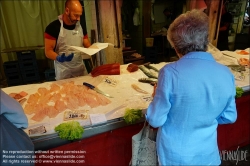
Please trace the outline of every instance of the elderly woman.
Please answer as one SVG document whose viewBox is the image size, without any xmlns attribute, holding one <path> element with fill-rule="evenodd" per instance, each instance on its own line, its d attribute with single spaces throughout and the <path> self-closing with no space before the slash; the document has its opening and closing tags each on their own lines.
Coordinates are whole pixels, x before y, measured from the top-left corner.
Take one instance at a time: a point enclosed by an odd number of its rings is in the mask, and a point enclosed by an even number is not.
<svg viewBox="0 0 250 166">
<path fill-rule="evenodd" d="M 0 90 L 0 159 L 1 165 L 26 165 L 26 166 L 30 165 L 34 165 L 35 159 L 31 157 L 34 153 L 34 145 L 32 141 L 28 135 L 23 131 L 23 129 L 28 127 L 28 120 L 21 105 L 14 99 L 12 98 L 1 89 Z M 14 152 L 15 150 L 16 154 L 9 153 L 7 153 L 11 151 Z M 10 157 L 12 156 L 17 156 L 14 158 Z M 23 164 L 22 161 L 27 161 Z M 23 151 L 22 153 L 19 151 Z"/>
<path fill-rule="evenodd" d="M 216 62 L 211 54 L 206 51 L 208 43 L 208 18 L 206 14 L 198 10 L 193 10 L 177 17 L 169 28 L 167 37 L 171 45 L 175 50 L 180 59 L 177 62 L 166 65 L 160 71 L 156 92 L 153 100 L 147 109 L 146 118 L 150 125 L 154 127 L 159 127 L 157 135 L 157 151 L 160 165 L 219 165 L 221 162 L 217 142 L 217 128 L 218 124 L 224 124 L 236 122 L 237 115 L 235 101 L 235 88 L 234 77 L 228 68 Z"/>
</svg>

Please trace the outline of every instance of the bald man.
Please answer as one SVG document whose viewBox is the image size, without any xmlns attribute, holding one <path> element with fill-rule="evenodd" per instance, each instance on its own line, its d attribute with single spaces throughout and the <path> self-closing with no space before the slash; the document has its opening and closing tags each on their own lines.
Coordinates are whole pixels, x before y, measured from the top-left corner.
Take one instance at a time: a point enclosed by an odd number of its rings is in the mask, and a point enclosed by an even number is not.
<svg viewBox="0 0 250 166">
<path fill-rule="evenodd" d="M 44 36 L 45 40 L 45 53 L 47 58 L 54 60 L 55 72 L 56 76 L 56 80 L 58 80 L 75 77 L 84 75 L 88 74 L 85 67 L 83 63 L 82 57 L 80 53 L 70 49 L 68 46 L 73 46 L 88 47 L 91 45 L 87 34 L 86 23 L 83 28 L 80 24 L 80 18 L 82 14 L 83 10 L 81 3 L 77 0 L 67 0 L 65 3 L 65 9 L 63 14 L 58 16 L 58 19 L 50 23 L 46 28 Z"/>
</svg>

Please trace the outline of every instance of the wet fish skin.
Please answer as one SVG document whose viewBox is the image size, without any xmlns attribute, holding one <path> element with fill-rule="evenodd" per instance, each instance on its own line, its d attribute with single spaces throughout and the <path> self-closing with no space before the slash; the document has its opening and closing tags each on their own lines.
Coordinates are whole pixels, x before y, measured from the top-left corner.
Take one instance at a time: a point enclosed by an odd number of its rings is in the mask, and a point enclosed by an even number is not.
<svg viewBox="0 0 250 166">
<path fill-rule="evenodd" d="M 149 64 L 145 64 L 143 65 L 149 69 L 151 69 L 157 72 L 159 72 L 159 70 L 153 66 Z"/>
<path fill-rule="evenodd" d="M 150 70 L 143 65 L 138 66 L 138 68 L 146 75 L 151 78 L 153 78 L 157 79 L 159 77 L 157 76 L 152 74 L 152 72 L 150 72 Z"/>
<path fill-rule="evenodd" d="M 158 79 L 152 78 L 141 78 L 137 80 L 140 82 L 147 83 L 154 84 L 158 82 Z"/>
</svg>

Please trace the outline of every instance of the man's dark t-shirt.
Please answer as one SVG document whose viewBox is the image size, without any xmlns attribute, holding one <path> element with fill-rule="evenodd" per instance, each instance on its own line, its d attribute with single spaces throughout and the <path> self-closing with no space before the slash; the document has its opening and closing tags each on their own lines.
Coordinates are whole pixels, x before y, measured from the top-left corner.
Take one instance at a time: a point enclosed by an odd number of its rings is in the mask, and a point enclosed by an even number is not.
<svg viewBox="0 0 250 166">
<path fill-rule="evenodd" d="M 45 32 L 45 38 L 55 40 L 57 40 L 59 35 L 61 24 L 59 20 L 58 19 L 52 22 L 46 27 Z M 66 29 L 70 30 L 74 30 L 76 25 L 69 25 L 63 24 L 63 27 Z M 88 38 L 87 34 L 86 25 L 82 25 L 83 32 L 84 38 Z"/>
</svg>

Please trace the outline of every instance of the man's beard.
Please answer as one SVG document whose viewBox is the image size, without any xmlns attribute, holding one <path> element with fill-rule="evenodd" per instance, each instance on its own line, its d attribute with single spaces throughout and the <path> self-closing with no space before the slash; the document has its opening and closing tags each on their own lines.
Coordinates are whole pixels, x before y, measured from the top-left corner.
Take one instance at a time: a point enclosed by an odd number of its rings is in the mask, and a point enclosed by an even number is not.
<svg viewBox="0 0 250 166">
<path fill-rule="evenodd" d="M 72 24 L 76 24 L 78 20 L 75 20 L 71 19 L 71 18 L 69 13 L 68 17 L 70 21 Z"/>
</svg>

